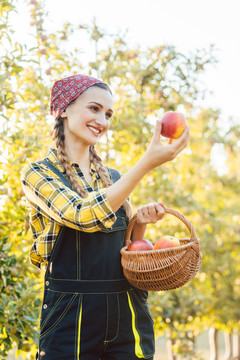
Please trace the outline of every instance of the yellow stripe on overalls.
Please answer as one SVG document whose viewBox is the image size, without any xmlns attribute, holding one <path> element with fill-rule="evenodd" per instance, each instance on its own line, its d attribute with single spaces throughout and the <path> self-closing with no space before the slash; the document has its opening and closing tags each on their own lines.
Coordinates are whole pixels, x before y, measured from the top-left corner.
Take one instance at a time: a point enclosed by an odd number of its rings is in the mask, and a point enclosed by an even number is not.
<svg viewBox="0 0 240 360">
<path fill-rule="evenodd" d="M 132 317 L 132 328 L 135 340 L 135 353 L 138 358 L 145 358 L 143 354 L 142 349 L 140 345 L 140 336 L 137 330 L 136 325 L 136 318 L 134 310 L 129 293 L 127 292 L 129 306 L 131 311 Z"/>
<path fill-rule="evenodd" d="M 80 357 L 80 339 L 81 329 L 82 313 L 82 303 L 81 301 L 80 314 L 79 312 L 78 327 L 78 332 L 77 347 L 77 359 L 81 358 Z"/>
</svg>

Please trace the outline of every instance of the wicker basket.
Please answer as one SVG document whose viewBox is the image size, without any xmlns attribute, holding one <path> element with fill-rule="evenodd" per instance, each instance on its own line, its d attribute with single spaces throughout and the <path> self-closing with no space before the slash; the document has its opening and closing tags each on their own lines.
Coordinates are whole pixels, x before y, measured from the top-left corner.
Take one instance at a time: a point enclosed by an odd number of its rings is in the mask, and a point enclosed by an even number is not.
<svg viewBox="0 0 240 360">
<path fill-rule="evenodd" d="M 125 239 L 125 245 L 121 250 L 122 259 L 121 260 L 125 277 L 134 287 L 144 290 L 156 291 L 165 290 L 170 290 L 178 288 L 184 285 L 188 282 L 195 276 L 199 269 L 201 264 L 201 257 L 199 241 L 194 228 L 190 221 L 185 218 L 182 214 L 175 210 L 164 207 L 165 213 L 173 215 L 182 221 L 186 226 L 190 233 L 190 238 L 183 238 L 179 239 L 181 246 L 166 249 L 143 251 L 127 251 L 126 249 L 130 242 L 131 233 L 136 220 L 136 213 L 132 218 L 128 226 Z"/>
</svg>

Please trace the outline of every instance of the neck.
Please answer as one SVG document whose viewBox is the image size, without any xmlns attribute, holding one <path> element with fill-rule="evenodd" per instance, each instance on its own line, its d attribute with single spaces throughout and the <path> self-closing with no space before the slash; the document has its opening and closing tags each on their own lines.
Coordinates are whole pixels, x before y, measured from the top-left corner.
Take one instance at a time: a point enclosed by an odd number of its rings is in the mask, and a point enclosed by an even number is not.
<svg viewBox="0 0 240 360">
<path fill-rule="evenodd" d="M 69 158 L 70 161 L 74 163 L 77 163 L 82 170 L 90 170 L 91 165 L 90 161 L 89 150 L 89 146 L 83 146 L 82 144 L 78 143 L 74 143 L 69 146 L 66 141 L 65 144 L 65 149 Z"/>
</svg>

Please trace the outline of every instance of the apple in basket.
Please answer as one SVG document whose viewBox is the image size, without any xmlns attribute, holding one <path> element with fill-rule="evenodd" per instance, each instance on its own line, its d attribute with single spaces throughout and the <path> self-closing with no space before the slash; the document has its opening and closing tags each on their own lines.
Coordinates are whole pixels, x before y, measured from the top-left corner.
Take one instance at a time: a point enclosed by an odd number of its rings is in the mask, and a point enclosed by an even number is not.
<svg viewBox="0 0 240 360">
<path fill-rule="evenodd" d="M 164 249 L 174 247 L 180 246 L 180 241 L 175 237 L 166 235 L 160 238 L 155 242 L 153 246 L 153 250 Z"/>
<path fill-rule="evenodd" d="M 139 240 L 136 240 L 130 243 L 127 248 L 128 251 L 144 251 L 151 250 L 153 249 L 153 245 L 150 241 L 143 239 Z"/>
<path fill-rule="evenodd" d="M 161 135 L 168 138 L 173 139 L 178 139 L 183 133 L 187 126 L 187 122 L 184 115 L 182 113 L 175 111 L 169 111 L 164 114 L 164 115 L 161 120 L 162 127 L 161 131 Z"/>
</svg>

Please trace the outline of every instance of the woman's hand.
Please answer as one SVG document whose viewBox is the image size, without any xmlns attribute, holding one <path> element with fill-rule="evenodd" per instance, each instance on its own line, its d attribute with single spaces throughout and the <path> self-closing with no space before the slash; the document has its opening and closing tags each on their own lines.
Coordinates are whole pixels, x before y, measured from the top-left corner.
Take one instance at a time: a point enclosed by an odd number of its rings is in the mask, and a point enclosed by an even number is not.
<svg viewBox="0 0 240 360">
<path fill-rule="evenodd" d="M 158 202 L 152 203 L 145 205 L 141 207 L 137 210 L 137 214 L 136 223 L 139 224 L 144 224 L 155 223 L 163 218 L 163 217 L 165 213 L 164 208 L 163 209 L 164 203 L 160 201 Z"/>
<path fill-rule="evenodd" d="M 153 203 L 148 204 L 141 207 L 137 210 L 137 216 L 135 224 L 132 233 L 132 241 L 142 239 L 144 238 L 144 236 L 147 224 L 151 223 L 155 223 L 163 218 L 163 217 L 165 213 L 164 208 L 163 209 L 164 203 L 160 201 L 159 202 Z"/>
<path fill-rule="evenodd" d="M 161 122 L 159 119 L 156 124 L 156 128 L 150 143 L 145 153 L 135 165 L 120 179 L 117 182 L 106 188 L 106 195 L 111 207 L 113 212 L 116 212 L 142 179 L 147 173 L 160 165 L 172 160 L 187 146 L 189 135 L 189 127 L 185 130 L 182 136 L 171 144 L 166 145 L 162 145 L 160 141 L 161 129 Z M 149 215 L 148 216 L 148 220 L 150 220 Z"/>
<path fill-rule="evenodd" d="M 162 125 L 160 120 L 157 120 L 156 125 L 155 131 L 145 154 L 144 155 L 145 161 L 149 164 L 150 170 L 172 160 L 187 146 L 189 137 L 189 127 L 187 127 L 181 137 L 172 143 L 165 146 L 161 144 L 160 139 Z"/>
</svg>

